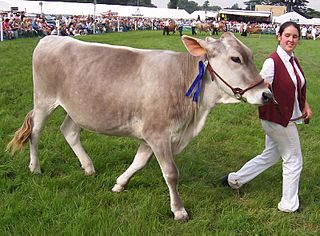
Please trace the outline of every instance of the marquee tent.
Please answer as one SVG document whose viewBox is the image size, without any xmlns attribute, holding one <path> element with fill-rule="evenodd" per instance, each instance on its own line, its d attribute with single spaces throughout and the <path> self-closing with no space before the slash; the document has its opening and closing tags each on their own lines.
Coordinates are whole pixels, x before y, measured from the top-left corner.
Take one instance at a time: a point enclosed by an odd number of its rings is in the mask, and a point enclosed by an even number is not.
<svg viewBox="0 0 320 236">
<path fill-rule="evenodd" d="M 299 24 L 309 24 L 311 19 L 308 19 L 299 14 L 295 12 L 289 12 L 287 13 L 277 17 L 273 17 L 273 22 L 275 23 L 279 23 L 281 24 L 287 21 L 293 21 Z"/>
<path fill-rule="evenodd" d="M 315 25 L 320 26 L 320 18 L 311 18 L 313 19 L 308 19 L 309 23 L 310 21 L 312 25 Z"/>
<path fill-rule="evenodd" d="M 266 11 L 258 11 L 240 10 L 227 9 L 223 9 L 219 11 L 219 14 L 230 15 L 242 16 L 259 17 L 270 17 L 271 13 L 272 12 Z"/>
<path fill-rule="evenodd" d="M 187 19 L 191 18 L 189 13 L 184 10 L 178 9 L 156 8 L 143 7 L 131 6 L 109 5 L 103 4 L 96 4 L 96 10 L 94 10 L 94 3 L 85 3 L 63 2 L 34 1 L 14 0 L 0 0 L 0 11 L 8 11 L 8 8 L 17 7 L 19 11 L 24 11 L 30 14 L 40 14 L 41 12 L 45 14 L 60 15 L 95 15 L 93 14 L 99 15 L 102 13 L 110 12 L 117 13 L 118 16 L 128 17 L 129 16 L 140 16 L 152 18 L 158 18 Z M 40 6 L 40 2 L 42 2 L 42 7 Z"/>
<path fill-rule="evenodd" d="M 0 11 L 11 11 L 11 5 L 6 2 L 0 1 Z"/>
<path fill-rule="evenodd" d="M 10 6 L 11 7 L 9 8 L 14 7 L 18 9 L 18 11 L 25 11 L 26 13 L 33 14 L 40 14 L 42 9 L 43 14 L 69 14 L 80 15 L 93 14 L 94 12 L 94 5 L 90 3 L 86 4 L 87 3 L 77 3 L 55 2 L 50 2 L 42 1 L 42 8 L 41 8 L 40 3 L 41 1 L 35 1 L 13 0 L 2 0 L 1 3 L 4 3 Z M 0 10 L 7 10 L 5 9 L 1 9 L 0 7 Z"/>
<path fill-rule="evenodd" d="M 198 17 L 199 16 L 200 16 L 200 20 L 205 20 L 207 18 L 217 18 L 218 13 L 217 12 L 207 11 L 194 11 L 194 12 L 190 14 L 191 18 L 193 19 L 197 19 Z"/>
<path fill-rule="evenodd" d="M 314 18 L 308 19 L 299 14 L 295 12 L 291 12 L 284 14 L 278 17 L 275 17 L 273 21 L 276 23 L 283 23 L 287 21 L 293 21 L 301 25 L 320 25 L 320 18 Z"/>
</svg>

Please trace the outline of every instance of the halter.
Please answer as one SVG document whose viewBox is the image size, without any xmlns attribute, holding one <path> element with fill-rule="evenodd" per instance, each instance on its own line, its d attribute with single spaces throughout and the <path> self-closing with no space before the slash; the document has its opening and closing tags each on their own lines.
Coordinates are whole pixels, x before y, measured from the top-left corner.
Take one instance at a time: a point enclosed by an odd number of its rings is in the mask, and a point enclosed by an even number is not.
<svg viewBox="0 0 320 236">
<path fill-rule="evenodd" d="M 207 68 L 211 76 L 212 81 L 214 81 L 215 77 L 217 77 L 227 86 L 231 89 L 236 99 L 241 100 L 242 100 L 242 98 L 243 94 L 249 90 L 254 88 L 259 85 L 263 83 L 264 81 L 263 79 L 258 82 L 257 83 L 252 85 L 245 89 L 244 90 L 238 87 L 234 88 L 223 79 L 222 78 L 216 71 L 215 72 L 208 61 L 208 63 Z"/>
</svg>

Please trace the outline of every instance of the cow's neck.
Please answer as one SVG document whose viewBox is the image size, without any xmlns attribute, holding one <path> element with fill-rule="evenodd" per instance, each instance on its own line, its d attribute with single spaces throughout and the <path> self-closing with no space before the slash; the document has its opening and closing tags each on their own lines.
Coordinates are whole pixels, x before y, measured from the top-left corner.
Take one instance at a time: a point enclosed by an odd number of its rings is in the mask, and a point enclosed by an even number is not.
<svg viewBox="0 0 320 236">
<path fill-rule="evenodd" d="M 212 82 L 211 78 L 208 73 L 205 73 L 202 83 L 200 95 L 200 98 L 197 104 L 195 109 L 193 109 L 191 114 L 190 114 L 188 122 L 186 122 L 179 139 L 175 146 L 175 154 L 176 154 L 183 150 L 187 146 L 190 141 L 200 133 L 204 126 L 207 118 L 210 111 L 217 103 L 216 101 L 218 101 L 220 96 L 218 87 L 216 83 Z"/>
<path fill-rule="evenodd" d="M 201 89 L 201 93 L 198 107 L 195 110 L 193 116 L 194 123 L 193 126 L 193 137 L 197 136 L 204 126 L 206 121 L 206 119 L 211 109 L 216 105 L 218 100 L 220 96 L 219 89 L 216 83 L 212 81 L 212 80 L 208 72 L 206 72 L 203 79 Z"/>
</svg>

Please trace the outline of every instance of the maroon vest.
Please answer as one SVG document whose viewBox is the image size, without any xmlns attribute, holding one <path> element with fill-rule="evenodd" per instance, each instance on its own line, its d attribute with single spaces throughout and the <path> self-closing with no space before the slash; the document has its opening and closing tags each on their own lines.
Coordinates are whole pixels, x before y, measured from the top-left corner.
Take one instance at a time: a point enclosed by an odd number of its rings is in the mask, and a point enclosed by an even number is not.
<svg viewBox="0 0 320 236">
<path fill-rule="evenodd" d="M 285 127 L 287 126 L 292 116 L 294 104 L 295 94 L 296 89 L 294 84 L 284 64 L 278 54 L 275 52 L 268 57 L 273 59 L 274 63 L 274 79 L 272 85 L 273 96 L 274 96 L 279 105 L 276 105 L 271 102 L 269 104 L 259 107 L 259 118 L 264 120 L 271 121 L 275 123 L 279 124 Z M 301 92 L 302 96 L 299 100 L 299 106 L 301 111 L 305 110 L 304 109 L 306 97 L 306 81 Z M 294 58 L 296 63 L 304 76 L 303 71 L 297 59 Z"/>
</svg>

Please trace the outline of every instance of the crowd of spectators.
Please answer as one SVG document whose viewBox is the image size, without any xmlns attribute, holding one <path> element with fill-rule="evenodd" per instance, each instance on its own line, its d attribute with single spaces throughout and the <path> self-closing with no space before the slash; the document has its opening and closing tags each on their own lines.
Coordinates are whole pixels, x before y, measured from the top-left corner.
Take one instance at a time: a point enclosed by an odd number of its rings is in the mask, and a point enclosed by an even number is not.
<svg viewBox="0 0 320 236">
<path fill-rule="evenodd" d="M 162 19 L 139 18 L 135 17 L 125 17 L 109 16 L 111 15 L 92 17 L 94 16 L 57 16 L 55 17 L 43 15 L 37 15 L 33 16 L 22 13 L 10 13 L 1 15 L 4 35 L 5 39 L 11 39 L 21 37 L 30 37 L 37 36 L 42 37 L 47 35 L 56 34 L 63 36 L 67 35 L 74 36 L 78 35 L 95 34 L 122 31 L 122 32 L 136 30 L 158 30 L 162 29 L 164 20 Z"/>
<path fill-rule="evenodd" d="M 137 17 L 119 17 L 109 14 L 95 17 L 91 16 L 60 16 L 38 15 L 29 15 L 22 12 L 17 13 L 0 13 L 0 18 L 2 18 L 2 24 L 5 39 L 11 39 L 23 37 L 43 37 L 47 35 L 75 36 L 80 35 L 105 33 L 121 31 L 122 32 L 136 30 L 163 30 L 165 23 L 168 19 L 149 18 Z M 277 24 L 268 23 L 257 23 L 230 21 L 224 21 L 224 31 L 241 33 L 248 27 L 256 26 L 262 28 L 262 33 L 269 34 L 275 34 L 278 26 Z M 319 36 L 320 28 L 308 26 L 302 26 L 302 32 L 311 33 L 311 30 L 315 36 Z M 194 24 L 194 20 L 183 20 L 181 19 L 175 23 L 185 29 L 189 26 L 190 28 Z M 213 19 L 206 22 L 213 25 L 220 23 Z M 305 38 L 303 33 L 301 38 Z M 198 23 L 204 23 L 198 20 Z"/>
</svg>

